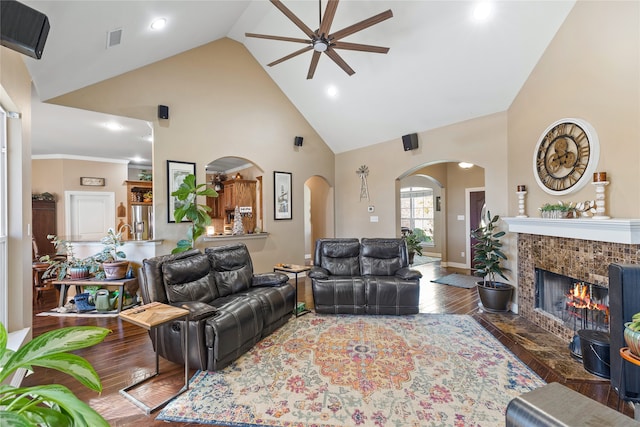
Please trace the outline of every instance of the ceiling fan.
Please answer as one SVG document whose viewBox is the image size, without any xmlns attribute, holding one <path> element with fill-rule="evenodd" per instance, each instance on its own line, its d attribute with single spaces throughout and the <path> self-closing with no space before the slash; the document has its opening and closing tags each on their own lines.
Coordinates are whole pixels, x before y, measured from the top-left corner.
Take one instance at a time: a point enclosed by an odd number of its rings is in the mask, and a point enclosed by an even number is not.
<svg viewBox="0 0 640 427">
<path fill-rule="evenodd" d="M 321 0 L 319 0 L 319 15 L 320 19 L 319 28 L 313 31 L 292 12 L 279 0 L 270 0 L 275 6 L 310 38 L 306 39 L 248 33 L 244 35 L 250 37 L 309 44 L 310 45 L 268 64 L 268 66 L 273 66 L 313 49 L 313 55 L 306 79 L 312 79 L 320 57 L 323 52 L 350 76 L 356 72 L 348 65 L 336 51 L 338 49 L 351 50 L 386 54 L 390 48 L 339 41 L 343 38 L 381 22 L 392 17 L 392 11 L 388 10 L 357 23 L 332 33 L 329 33 L 337 8 L 339 0 L 329 0 L 323 16 Z"/>
</svg>

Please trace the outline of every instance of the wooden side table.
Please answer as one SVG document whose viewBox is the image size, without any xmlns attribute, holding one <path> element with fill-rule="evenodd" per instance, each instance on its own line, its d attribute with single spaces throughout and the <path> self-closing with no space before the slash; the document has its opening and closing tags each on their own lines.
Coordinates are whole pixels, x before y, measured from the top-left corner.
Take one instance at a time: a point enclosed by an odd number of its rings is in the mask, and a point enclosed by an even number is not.
<svg viewBox="0 0 640 427">
<path fill-rule="evenodd" d="M 306 266 L 290 264 L 277 264 L 273 269 L 274 272 L 278 272 L 290 273 L 294 274 L 295 280 L 295 288 L 294 309 L 294 313 L 296 318 L 310 312 L 310 310 L 306 309 L 306 303 L 305 305 L 305 309 L 299 312 L 298 312 L 297 308 L 298 300 L 298 274 L 311 270 L 311 266 Z"/>
<path fill-rule="evenodd" d="M 155 373 L 120 390 L 120 394 L 145 411 L 146 415 L 162 407 L 189 388 L 189 372 L 188 351 L 189 329 L 187 323 L 189 314 L 188 310 L 157 302 L 153 302 L 148 304 L 123 311 L 119 315 L 120 318 L 143 328 L 154 331 L 156 344 L 155 359 L 156 366 Z M 157 331 L 160 326 L 180 318 L 184 318 L 185 324 L 181 331 L 183 339 L 183 354 L 185 362 L 185 385 L 176 393 L 154 407 L 150 407 L 128 393 L 129 390 L 146 381 L 159 375 L 159 358 L 157 349 L 158 338 Z"/>
</svg>

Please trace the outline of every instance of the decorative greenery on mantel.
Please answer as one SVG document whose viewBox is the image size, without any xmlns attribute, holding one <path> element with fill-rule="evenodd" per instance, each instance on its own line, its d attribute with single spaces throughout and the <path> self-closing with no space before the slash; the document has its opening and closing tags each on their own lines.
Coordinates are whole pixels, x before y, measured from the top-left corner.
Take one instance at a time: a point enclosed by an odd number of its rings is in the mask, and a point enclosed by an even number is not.
<svg viewBox="0 0 640 427">
<path fill-rule="evenodd" d="M 576 203 L 558 201 L 560 202 L 554 204 L 548 203 L 539 208 L 542 218 L 548 219 L 571 218 L 588 217 L 591 215 L 596 213 L 596 208 L 595 201 L 588 201 Z"/>
</svg>

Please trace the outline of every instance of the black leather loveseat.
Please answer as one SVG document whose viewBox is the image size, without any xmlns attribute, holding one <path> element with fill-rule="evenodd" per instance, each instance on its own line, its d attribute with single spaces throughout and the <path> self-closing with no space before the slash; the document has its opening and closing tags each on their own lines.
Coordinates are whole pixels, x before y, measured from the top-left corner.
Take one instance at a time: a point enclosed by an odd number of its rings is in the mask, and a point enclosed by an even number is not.
<svg viewBox="0 0 640 427">
<path fill-rule="evenodd" d="M 314 265 L 309 273 L 311 279 L 315 309 L 317 313 L 374 314 L 390 314 L 397 315 L 418 313 L 419 299 L 419 281 L 423 274 L 408 267 L 408 253 L 405 239 L 364 238 L 360 241 L 355 238 L 338 238 L 336 239 L 320 239 L 316 241 Z"/>
<path fill-rule="evenodd" d="M 288 276 L 281 273 L 254 274 L 251 258 L 245 244 L 239 243 L 225 246 L 206 248 L 204 253 L 196 249 L 178 254 L 160 256 L 144 260 L 140 273 L 141 291 L 144 304 L 156 301 L 189 309 L 189 339 L 188 348 L 189 366 L 203 370 L 217 370 L 223 368 L 247 351 L 256 343 L 289 320 L 293 312 L 295 290 L 288 282 Z M 158 331 L 158 341 L 154 343 L 159 355 L 173 362 L 183 364 L 184 360 L 181 343 L 181 328 L 185 327 L 183 319 L 162 326 Z M 153 341 L 155 334 L 150 334 Z"/>
</svg>

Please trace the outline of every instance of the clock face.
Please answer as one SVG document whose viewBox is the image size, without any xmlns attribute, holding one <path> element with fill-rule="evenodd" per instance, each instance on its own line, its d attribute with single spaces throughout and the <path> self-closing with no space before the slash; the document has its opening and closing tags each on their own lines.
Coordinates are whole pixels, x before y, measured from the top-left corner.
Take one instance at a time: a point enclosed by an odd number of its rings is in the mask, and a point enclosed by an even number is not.
<svg viewBox="0 0 640 427">
<path fill-rule="evenodd" d="M 537 145 L 534 156 L 534 175 L 541 188 L 549 194 L 560 195 L 568 194 L 581 188 L 588 182 L 597 164 L 599 153 L 599 146 L 595 130 L 587 123 L 578 119 L 563 119 L 554 123 L 542 134 Z"/>
</svg>

